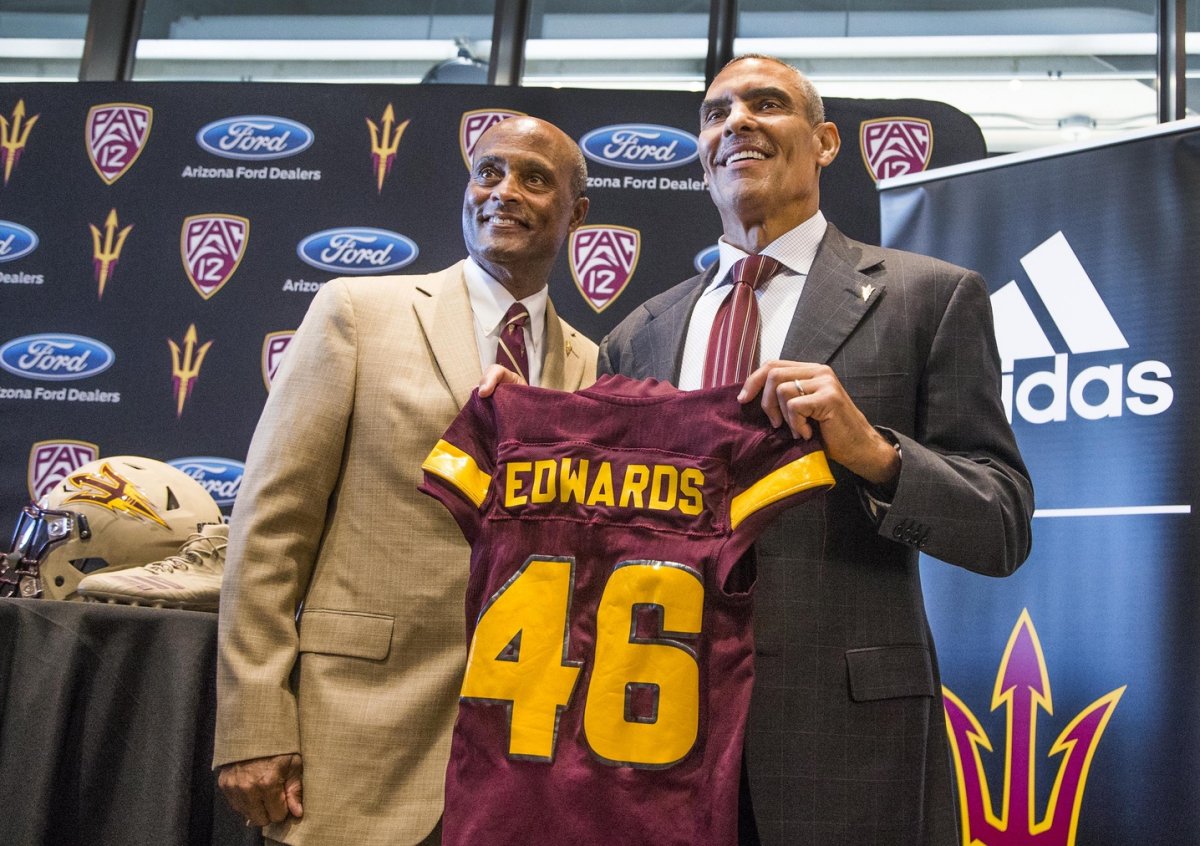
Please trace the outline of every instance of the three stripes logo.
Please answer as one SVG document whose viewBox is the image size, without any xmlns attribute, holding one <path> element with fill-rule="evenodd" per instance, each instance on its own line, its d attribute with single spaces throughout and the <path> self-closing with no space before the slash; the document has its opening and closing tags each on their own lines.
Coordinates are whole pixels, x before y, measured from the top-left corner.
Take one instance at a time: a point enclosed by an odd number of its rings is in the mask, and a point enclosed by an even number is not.
<svg viewBox="0 0 1200 846">
<path fill-rule="evenodd" d="M 1069 353 L 1060 352 L 1014 279 L 991 295 L 997 341 L 1003 370 L 1003 399 L 1010 422 L 1015 415 L 1032 424 L 1066 421 L 1069 410 L 1085 420 L 1121 417 L 1125 411 L 1144 416 L 1160 414 L 1170 408 L 1175 394 L 1166 380 L 1172 376 L 1170 368 L 1162 361 L 1146 360 L 1127 366 L 1124 360 L 1091 365 L 1074 374 L 1070 373 L 1069 356 L 1129 350 L 1129 343 L 1061 230 L 1020 259 L 1039 299 Z M 1018 360 L 1053 358 L 1053 369 L 1023 373 L 1018 385 L 1014 372 Z"/>
</svg>

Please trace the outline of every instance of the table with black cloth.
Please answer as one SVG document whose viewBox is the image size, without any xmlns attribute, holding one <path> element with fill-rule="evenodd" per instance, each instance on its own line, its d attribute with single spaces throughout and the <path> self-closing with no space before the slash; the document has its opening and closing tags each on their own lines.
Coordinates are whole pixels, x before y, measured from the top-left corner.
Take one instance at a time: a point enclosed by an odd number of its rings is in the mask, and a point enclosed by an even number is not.
<svg viewBox="0 0 1200 846">
<path fill-rule="evenodd" d="M 220 797 L 211 768 L 215 699 L 216 615 L 185 611 L 37 600 L 0 599 L 0 843 L 24 846 L 114 846 L 191 844 L 245 846 L 262 843 L 258 830 L 246 828 Z"/>
</svg>

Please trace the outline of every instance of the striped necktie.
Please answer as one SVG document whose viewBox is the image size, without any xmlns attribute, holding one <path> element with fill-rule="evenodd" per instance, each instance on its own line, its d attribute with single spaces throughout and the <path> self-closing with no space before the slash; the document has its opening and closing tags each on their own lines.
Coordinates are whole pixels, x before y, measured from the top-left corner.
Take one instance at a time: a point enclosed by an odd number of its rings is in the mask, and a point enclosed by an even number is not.
<svg viewBox="0 0 1200 846">
<path fill-rule="evenodd" d="M 529 383 L 528 359 L 524 331 L 524 327 L 530 316 L 525 306 L 516 301 L 505 314 L 503 325 L 500 332 L 496 358 L 496 363 L 520 375 L 525 382 Z"/>
<path fill-rule="evenodd" d="M 703 386 L 712 387 L 743 382 L 757 364 L 760 321 L 755 291 L 757 287 L 778 272 L 781 266 L 777 260 L 762 255 L 751 255 L 736 262 L 732 270 L 733 284 L 731 290 L 719 307 L 710 332 L 706 356 Z"/>
</svg>

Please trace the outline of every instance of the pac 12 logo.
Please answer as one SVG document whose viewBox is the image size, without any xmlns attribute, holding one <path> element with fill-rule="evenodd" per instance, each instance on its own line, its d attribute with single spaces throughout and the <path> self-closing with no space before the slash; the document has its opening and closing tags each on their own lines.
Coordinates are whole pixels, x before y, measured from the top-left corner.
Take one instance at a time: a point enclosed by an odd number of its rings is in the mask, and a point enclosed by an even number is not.
<svg viewBox="0 0 1200 846">
<path fill-rule="evenodd" d="M 264 338 L 261 356 L 261 367 L 264 384 L 269 392 L 285 354 L 295 335 L 294 331 L 285 330 L 268 333 Z"/>
<path fill-rule="evenodd" d="M 216 294 L 232 277 L 244 256 L 248 240 L 250 221 L 244 217 L 227 214 L 192 215 L 184 219 L 181 231 L 181 255 L 188 278 L 195 290 L 206 300 Z"/>
<path fill-rule="evenodd" d="M 22 225 L 10 221 L 0 220 L 0 262 L 5 262 L 17 260 L 33 252 L 39 244 L 39 240 L 36 234 L 30 229 Z"/>
<path fill-rule="evenodd" d="M 107 370 L 115 361 L 115 354 L 111 348 L 97 340 L 73 334 L 47 333 L 16 338 L 0 346 L 0 367 L 13 374 L 24 378 L 49 381 L 65 381 L 89 378 Z"/>
<path fill-rule="evenodd" d="M 99 446 L 95 443 L 73 440 L 50 440 L 37 442 L 31 446 L 28 464 L 27 480 L 28 490 L 32 501 L 38 501 L 78 468 L 99 458 Z"/>
<path fill-rule="evenodd" d="M 671 127 L 649 124 L 622 124 L 602 127 L 589 132 L 580 139 L 580 146 L 586 156 L 593 161 L 615 167 L 639 170 L 673 168 L 698 159 L 699 146 L 697 138 L 689 133 Z"/>
<path fill-rule="evenodd" d="M 197 142 L 202 148 L 215 155 L 226 158 L 244 160 L 266 160 L 283 158 L 295 155 L 310 147 L 315 138 L 314 132 L 303 124 L 283 117 L 257 115 L 246 115 L 222 119 L 208 124 L 200 129 L 196 137 Z"/>
<path fill-rule="evenodd" d="M 297 246 L 297 253 L 300 259 L 313 267 L 338 273 L 361 274 L 373 274 L 384 273 L 404 267 L 416 259 L 419 251 L 417 244 L 407 237 L 392 231 L 367 227 L 343 227 L 316 232 L 304 238 Z"/>
<path fill-rule="evenodd" d="M 924 119 L 908 117 L 886 117 L 863 121 L 860 125 L 860 148 L 867 170 L 876 181 L 887 178 L 924 171 L 929 165 L 933 147 L 933 130 L 931 122 Z"/>
<path fill-rule="evenodd" d="M 493 125 L 511 117 L 525 116 L 524 112 L 505 109 L 480 109 L 463 112 L 460 120 L 459 137 L 460 150 L 465 164 L 470 170 L 474 147 L 483 133 Z"/>
<path fill-rule="evenodd" d="M 140 156 L 149 138 L 154 111 L 146 106 L 128 103 L 110 103 L 92 107 L 87 114 L 85 129 L 85 138 L 88 154 L 95 171 L 106 184 L 112 185 L 129 170 Z"/>
<path fill-rule="evenodd" d="M 233 459 L 205 456 L 171 459 L 167 463 L 183 472 L 199 483 L 213 498 L 218 506 L 225 507 L 232 506 L 236 499 L 245 470 L 244 463 Z"/>
<path fill-rule="evenodd" d="M 569 244 L 569 263 L 574 280 L 584 298 L 597 313 L 601 312 L 615 301 L 631 280 L 640 254 L 640 233 L 637 229 L 621 226 L 588 225 L 579 227 L 571 234 Z"/>
</svg>

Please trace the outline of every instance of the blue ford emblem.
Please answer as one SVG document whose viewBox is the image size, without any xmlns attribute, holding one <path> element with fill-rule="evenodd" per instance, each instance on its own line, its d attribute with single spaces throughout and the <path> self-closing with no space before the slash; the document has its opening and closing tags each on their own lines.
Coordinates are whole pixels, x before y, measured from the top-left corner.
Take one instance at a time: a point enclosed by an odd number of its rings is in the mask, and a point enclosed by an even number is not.
<svg viewBox="0 0 1200 846">
<path fill-rule="evenodd" d="M 596 162 L 620 168 L 639 169 L 661 169 L 679 166 L 698 158 L 698 139 L 689 133 L 671 127 L 649 124 L 624 124 L 603 127 L 589 132 L 579 141 L 585 156 Z"/>
<path fill-rule="evenodd" d="M 225 458 L 204 456 L 171 459 L 167 463 L 185 473 L 199 483 L 214 499 L 218 506 L 226 507 L 234 504 L 244 473 L 244 462 Z"/>
<path fill-rule="evenodd" d="M 225 158 L 245 160 L 265 160 L 282 158 L 294 155 L 306 149 L 314 142 L 314 133 L 306 126 L 296 121 L 274 116 L 251 115 L 227 118 L 207 124 L 197 134 L 197 143 L 208 152 Z"/>
<path fill-rule="evenodd" d="M 21 377 L 38 380 L 59 381 L 85 379 L 107 370 L 116 360 L 112 349 L 97 340 L 72 334 L 47 333 L 20 337 L 9 341 L 0 347 L 0 368 Z"/>
<path fill-rule="evenodd" d="M 30 228 L 8 221 L 0 220 L 0 262 L 13 261 L 31 253 L 38 247 L 39 239 Z"/>
<path fill-rule="evenodd" d="M 411 263 L 418 256 L 418 246 L 410 239 L 397 233 L 381 229 L 364 227 L 346 227 L 320 231 L 304 238 L 297 246 L 298 256 L 305 262 L 320 269 L 341 273 L 360 274 L 377 274 L 399 269 Z"/>
</svg>

